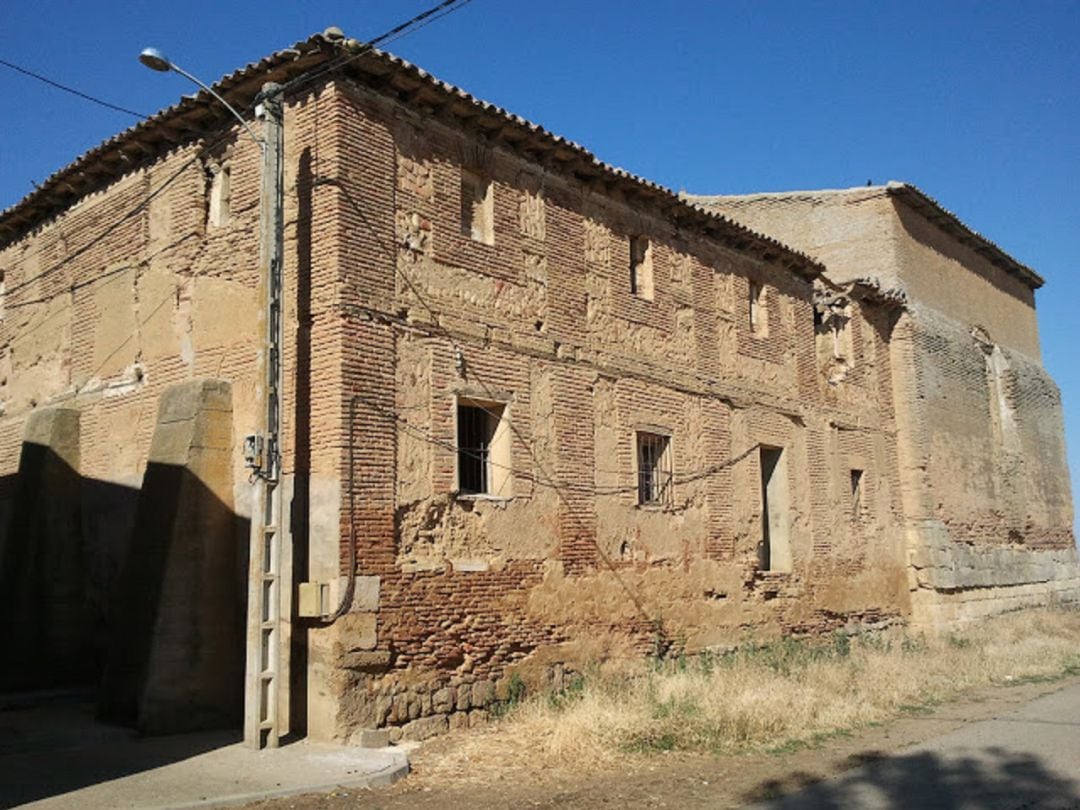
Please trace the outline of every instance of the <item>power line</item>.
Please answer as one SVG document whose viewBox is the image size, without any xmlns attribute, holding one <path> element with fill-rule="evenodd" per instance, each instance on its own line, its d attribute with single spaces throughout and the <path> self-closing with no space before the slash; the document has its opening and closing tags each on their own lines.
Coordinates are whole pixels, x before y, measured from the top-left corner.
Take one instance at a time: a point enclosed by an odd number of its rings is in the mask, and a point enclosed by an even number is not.
<svg viewBox="0 0 1080 810">
<path fill-rule="evenodd" d="M 202 153 L 197 153 L 183 164 L 161 184 L 131 209 L 104 229 L 97 237 L 56 264 L 13 286 L 6 294 L 11 295 L 18 292 L 35 282 L 61 269 L 90 250 L 107 236 L 144 209 L 151 202 L 165 190 L 184 172 L 192 165 L 202 159 Z M 213 148 L 228 137 L 228 133 L 224 133 L 205 146 L 204 151 Z"/>
<path fill-rule="evenodd" d="M 55 88 L 106 108 L 142 119 L 149 115 L 128 109 L 88 94 L 23 67 L 0 58 L 0 65 L 44 83 Z"/>
<path fill-rule="evenodd" d="M 376 37 L 364 46 L 358 53 L 340 57 L 318 68 L 314 68 L 283 85 L 283 92 L 293 89 L 301 83 L 311 81 L 331 70 L 342 66 L 373 49 L 375 43 L 396 39 L 411 33 L 410 26 L 422 27 L 456 10 L 472 0 L 443 0 L 443 1 Z M 37 281 L 61 269 L 93 247 L 126 221 L 139 212 L 177 179 L 191 165 L 201 159 L 202 154 L 197 154 L 186 162 L 158 188 L 78 251 L 32 277 L 14 285 L 5 292 L 9 298 Z M 91 97 L 13 64 L 0 60 L 1 64 L 80 96 L 141 118 L 147 117 L 139 113 L 121 108 Z M 229 137 L 230 132 L 226 131 L 202 148 L 202 152 L 209 151 Z M 259 100 L 258 95 L 242 112 L 246 115 L 255 108 Z M 47 297 L 33 302 L 39 303 L 52 298 Z"/>
<path fill-rule="evenodd" d="M 459 454 L 472 460 L 484 462 L 494 468 L 506 471 L 535 485 L 555 490 L 560 487 L 566 490 L 592 496 L 607 497 L 638 492 L 638 485 L 604 487 L 567 482 L 560 484 L 541 478 L 508 464 L 496 462 L 483 454 L 460 447 L 451 441 L 434 436 L 431 432 L 412 424 L 394 410 L 382 406 L 372 399 L 356 392 L 353 397 L 377 413 L 399 424 L 403 430 L 433 446 Z M 672 476 L 670 484 L 682 486 L 712 477 L 718 473 L 733 466 L 746 458 L 760 447 L 756 442 L 738 454 L 716 464 L 694 471 Z M 609 470 L 602 468 L 594 468 L 594 472 L 617 475 L 625 474 L 626 470 Z M 498 420 L 499 415 L 475 403 L 469 403 Z"/>
<path fill-rule="evenodd" d="M 328 73 L 338 69 L 372 51 L 378 46 L 394 41 L 414 32 L 458 10 L 468 4 L 472 0 L 444 0 L 438 4 L 415 16 L 409 20 L 366 42 L 354 53 L 345 54 L 285 83 L 284 90 L 289 91 L 315 80 Z"/>
</svg>

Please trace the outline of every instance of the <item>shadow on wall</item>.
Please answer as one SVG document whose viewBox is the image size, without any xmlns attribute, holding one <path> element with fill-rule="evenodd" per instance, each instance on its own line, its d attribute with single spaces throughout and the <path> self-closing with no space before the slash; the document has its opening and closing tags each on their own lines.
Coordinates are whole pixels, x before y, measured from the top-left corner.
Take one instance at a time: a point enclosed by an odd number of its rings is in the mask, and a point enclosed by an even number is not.
<svg viewBox="0 0 1080 810">
<path fill-rule="evenodd" d="M 99 687 L 101 716 L 155 734 L 197 729 L 238 727 L 242 711 L 246 562 L 248 520 L 237 515 L 186 467 L 152 462 L 146 468 L 142 490 L 80 476 L 51 446 L 24 442 L 18 475 L 0 479 L 0 491 L 10 496 L 9 518 L 0 538 L 0 625 L 9 652 L 0 665 L 0 692 Z"/>
<path fill-rule="evenodd" d="M 897 218 L 907 235 L 916 242 L 950 260 L 957 263 L 993 286 L 999 291 L 1016 299 L 1029 306 L 1034 308 L 1034 293 L 1025 283 L 1003 271 L 997 272 L 988 269 L 990 260 L 980 261 L 974 249 L 947 236 L 936 226 L 914 211 L 901 201 L 894 198 L 893 203 Z"/>
<path fill-rule="evenodd" d="M 855 807 L 876 808 L 918 807 L 924 810 L 957 810 L 968 807 L 1080 807 L 1080 784 L 1068 776 L 1049 771 L 1035 756 L 1014 754 L 993 747 L 956 757 L 945 757 L 932 751 L 891 757 L 872 751 L 852 756 L 848 764 L 857 768 L 836 780 L 818 781 L 810 774 L 796 773 L 783 780 L 768 780 L 742 798 L 747 802 L 757 802 L 754 807 L 778 810 L 838 810 Z"/>
</svg>

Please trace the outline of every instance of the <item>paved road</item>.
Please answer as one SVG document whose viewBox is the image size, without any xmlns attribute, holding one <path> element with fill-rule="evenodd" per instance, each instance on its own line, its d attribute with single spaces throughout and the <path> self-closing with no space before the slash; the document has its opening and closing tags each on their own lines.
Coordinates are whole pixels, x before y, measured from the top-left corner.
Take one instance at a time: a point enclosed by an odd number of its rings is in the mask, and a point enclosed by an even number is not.
<svg viewBox="0 0 1080 810">
<path fill-rule="evenodd" d="M 927 810 L 1080 810 L 1080 685 L 1074 685 L 1035 700 L 1014 711 L 973 724 L 890 756 L 869 756 L 865 765 L 780 799 L 753 806 L 765 810 L 804 810 L 914 808 Z"/>
</svg>

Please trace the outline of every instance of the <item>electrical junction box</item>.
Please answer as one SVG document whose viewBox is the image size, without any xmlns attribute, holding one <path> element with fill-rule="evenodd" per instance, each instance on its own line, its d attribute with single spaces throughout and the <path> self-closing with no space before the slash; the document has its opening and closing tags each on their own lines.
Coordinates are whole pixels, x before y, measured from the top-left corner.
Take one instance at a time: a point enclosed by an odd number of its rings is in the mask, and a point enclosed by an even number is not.
<svg viewBox="0 0 1080 810">
<path fill-rule="evenodd" d="M 314 618 L 328 616 L 330 612 L 330 584 L 323 582 L 303 582 L 299 584 L 298 603 L 298 615 L 303 618 Z"/>
</svg>

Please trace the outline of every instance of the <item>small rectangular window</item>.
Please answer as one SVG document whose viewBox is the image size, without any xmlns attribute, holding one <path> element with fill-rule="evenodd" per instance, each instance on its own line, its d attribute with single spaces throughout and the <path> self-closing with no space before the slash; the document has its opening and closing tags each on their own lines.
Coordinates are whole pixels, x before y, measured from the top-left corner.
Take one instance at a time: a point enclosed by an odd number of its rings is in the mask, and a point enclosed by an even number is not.
<svg viewBox="0 0 1080 810">
<path fill-rule="evenodd" d="M 493 202 L 492 184 L 490 180 L 466 169 L 461 169 L 461 234 L 486 245 L 494 245 Z"/>
<path fill-rule="evenodd" d="M 851 510 L 853 519 L 858 519 L 861 515 L 863 492 L 863 471 L 858 469 L 851 469 L 850 474 Z"/>
<path fill-rule="evenodd" d="M 652 258 L 652 247 L 649 239 L 642 236 L 635 236 L 630 238 L 629 246 L 630 254 L 630 288 L 633 295 L 651 301 L 654 296 Z"/>
<path fill-rule="evenodd" d="M 748 323 L 750 331 L 754 336 L 763 337 L 768 337 L 768 321 L 765 298 L 763 294 L 763 288 L 761 284 L 751 281 L 749 285 L 748 304 Z"/>
<path fill-rule="evenodd" d="M 758 550 L 759 570 L 787 572 L 792 571 L 792 557 L 790 543 L 791 520 L 786 462 L 782 448 L 761 446 L 759 460 L 761 480 L 762 535 Z"/>
<path fill-rule="evenodd" d="M 849 304 L 834 316 L 833 339 L 833 354 L 836 359 L 845 361 L 849 367 L 853 365 L 854 356 L 852 333 L 852 311 Z"/>
<path fill-rule="evenodd" d="M 482 402 L 462 399 L 457 404 L 457 464 L 458 492 L 468 495 L 485 494 L 506 497 L 510 496 L 511 468 L 509 426 L 506 421 L 508 407 L 502 403 Z"/>
<path fill-rule="evenodd" d="M 231 197 L 231 173 L 228 166 L 215 166 L 210 169 L 211 175 L 210 194 L 208 216 L 210 225 L 216 227 L 227 225 L 230 217 Z"/>
<path fill-rule="evenodd" d="M 6 297 L 5 274 L 5 270 L 0 270 L 0 322 L 4 319 L 5 315 Z"/>
<path fill-rule="evenodd" d="M 638 432 L 637 438 L 638 482 L 638 503 L 644 505 L 671 505 L 673 497 L 673 469 L 669 436 L 652 433 Z"/>
</svg>

